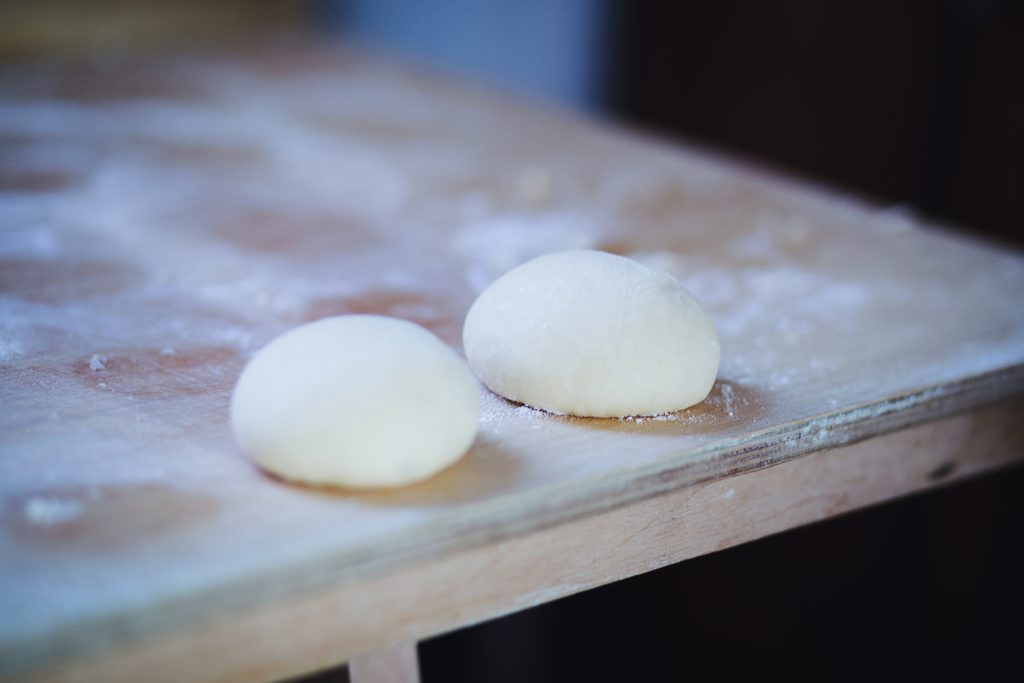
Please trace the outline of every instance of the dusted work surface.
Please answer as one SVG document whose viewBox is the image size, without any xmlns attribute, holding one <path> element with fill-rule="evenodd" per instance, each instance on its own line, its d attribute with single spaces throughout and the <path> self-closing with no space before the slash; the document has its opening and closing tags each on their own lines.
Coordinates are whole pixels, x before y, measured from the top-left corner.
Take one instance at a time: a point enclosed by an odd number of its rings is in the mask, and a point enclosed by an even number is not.
<svg viewBox="0 0 1024 683">
<path fill-rule="evenodd" d="M 6 67 L 0 79 L 0 445 L 0 675 L 165 677 L 258 680 L 294 674 L 475 621 L 1017 459 L 1021 456 L 1018 397 L 1024 369 L 1024 258 L 926 227 L 899 210 L 884 210 L 707 155 L 529 108 L 397 67 L 322 48 L 292 46 L 235 55 Z M 462 318 L 476 294 L 507 269 L 537 254 L 568 248 L 597 248 L 621 253 L 672 272 L 706 305 L 721 333 L 724 364 L 709 400 L 687 411 L 648 419 L 606 420 L 550 416 L 485 393 L 481 435 L 465 459 L 429 482 L 391 493 L 348 493 L 288 486 L 261 474 L 234 449 L 226 424 L 230 389 L 247 358 L 273 336 L 305 321 L 339 313 L 378 312 L 422 323 L 458 349 Z"/>
</svg>

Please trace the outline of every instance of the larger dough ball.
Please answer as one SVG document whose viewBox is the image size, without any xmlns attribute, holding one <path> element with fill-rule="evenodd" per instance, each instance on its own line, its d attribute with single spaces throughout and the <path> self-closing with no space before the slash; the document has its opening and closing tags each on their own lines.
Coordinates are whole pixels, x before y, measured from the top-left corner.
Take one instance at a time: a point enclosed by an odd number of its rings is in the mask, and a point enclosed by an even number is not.
<svg viewBox="0 0 1024 683">
<path fill-rule="evenodd" d="M 596 417 L 618 417 L 659 414 L 683 409 L 706 399 L 717 374 L 720 357 L 719 341 L 712 321 L 695 299 L 672 276 L 619 256 L 596 251 L 569 251 L 542 256 L 518 267 L 501 277 L 479 296 L 466 317 L 463 339 L 470 366 L 490 389 L 506 398 L 553 412 Z"/>
<path fill-rule="evenodd" d="M 258 465 L 285 478 L 304 482 L 362 488 L 396 487 L 427 478 L 459 459 L 471 445 L 479 425 L 480 399 L 477 382 L 463 360 L 432 333 L 412 323 L 382 316 L 355 315 L 329 318 L 303 325 L 276 338 L 253 358 L 239 378 L 231 402 L 231 426 L 238 445 Z"/>
</svg>

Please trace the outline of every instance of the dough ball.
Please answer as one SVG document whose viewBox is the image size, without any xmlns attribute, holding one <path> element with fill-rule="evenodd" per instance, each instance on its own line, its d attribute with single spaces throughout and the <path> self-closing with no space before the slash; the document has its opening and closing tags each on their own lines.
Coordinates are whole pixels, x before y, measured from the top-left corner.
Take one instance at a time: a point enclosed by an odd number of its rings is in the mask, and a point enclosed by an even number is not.
<svg viewBox="0 0 1024 683">
<path fill-rule="evenodd" d="M 471 445 L 478 428 L 480 400 L 477 382 L 462 358 L 426 329 L 404 320 L 370 315 L 354 315 L 329 318 L 303 325 L 276 338 L 251 360 L 238 380 L 231 402 L 231 426 L 236 441 L 243 451 L 260 466 L 289 480 L 360 488 L 396 487 L 428 478 L 459 459 Z"/>
<path fill-rule="evenodd" d="M 486 386 L 506 398 L 553 412 L 596 417 L 619 417 L 657 414 L 684 409 L 706 399 L 717 374 L 721 352 L 715 326 L 697 301 L 672 276 L 619 256 L 596 251 L 568 251 L 541 256 L 506 273 L 479 296 L 467 315 L 463 337 L 469 364 Z"/>
</svg>

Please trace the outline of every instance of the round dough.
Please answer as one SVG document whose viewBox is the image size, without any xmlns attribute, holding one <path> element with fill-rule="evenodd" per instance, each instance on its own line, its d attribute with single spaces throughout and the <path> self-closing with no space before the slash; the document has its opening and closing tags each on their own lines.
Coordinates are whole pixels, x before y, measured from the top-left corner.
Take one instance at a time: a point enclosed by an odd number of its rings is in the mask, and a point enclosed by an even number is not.
<svg viewBox="0 0 1024 683">
<path fill-rule="evenodd" d="M 623 257 L 596 251 L 569 251 L 542 256 L 517 267 L 493 283 L 471 306 L 462 335 L 469 364 L 489 389 L 509 399 L 553 412 L 596 417 L 654 415 L 683 409 L 706 399 L 719 368 L 720 348 L 714 325 L 702 307 L 674 278 Z"/>
<path fill-rule="evenodd" d="M 243 451 L 260 466 L 289 480 L 349 487 L 396 487 L 427 478 L 459 459 L 471 445 L 479 426 L 480 400 L 478 384 L 462 358 L 426 329 L 404 320 L 369 315 L 332 317 L 303 325 L 276 338 L 251 360 L 238 380 L 231 402 L 231 426 L 236 441 Z"/>
</svg>

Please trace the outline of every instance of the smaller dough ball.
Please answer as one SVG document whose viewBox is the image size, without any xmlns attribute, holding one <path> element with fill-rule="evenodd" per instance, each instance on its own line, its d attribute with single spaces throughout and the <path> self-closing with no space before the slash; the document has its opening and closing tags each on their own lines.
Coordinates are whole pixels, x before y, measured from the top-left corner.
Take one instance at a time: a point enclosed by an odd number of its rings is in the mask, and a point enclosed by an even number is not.
<svg viewBox="0 0 1024 683">
<path fill-rule="evenodd" d="M 467 315 L 462 339 L 470 366 L 491 390 L 514 401 L 553 412 L 594 417 L 618 417 L 659 414 L 683 409 L 705 400 L 714 382 L 720 362 L 720 346 L 713 322 L 695 299 L 671 276 L 620 256 L 596 251 L 568 251 L 541 256 L 506 273 L 479 296 Z"/>
<path fill-rule="evenodd" d="M 258 465 L 287 479 L 311 483 L 363 488 L 397 487 L 428 478 L 458 460 L 470 447 L 478 428 L 480 400 L 478 384 L 463 359 L 428 330 L 403 320 L 373 315 L 354 315 L 329 318 L 306 324 L 277 337 L 252 359 L 239 378 L 231 402 L 231 426 L 237 444 Z"/>
</svg>

